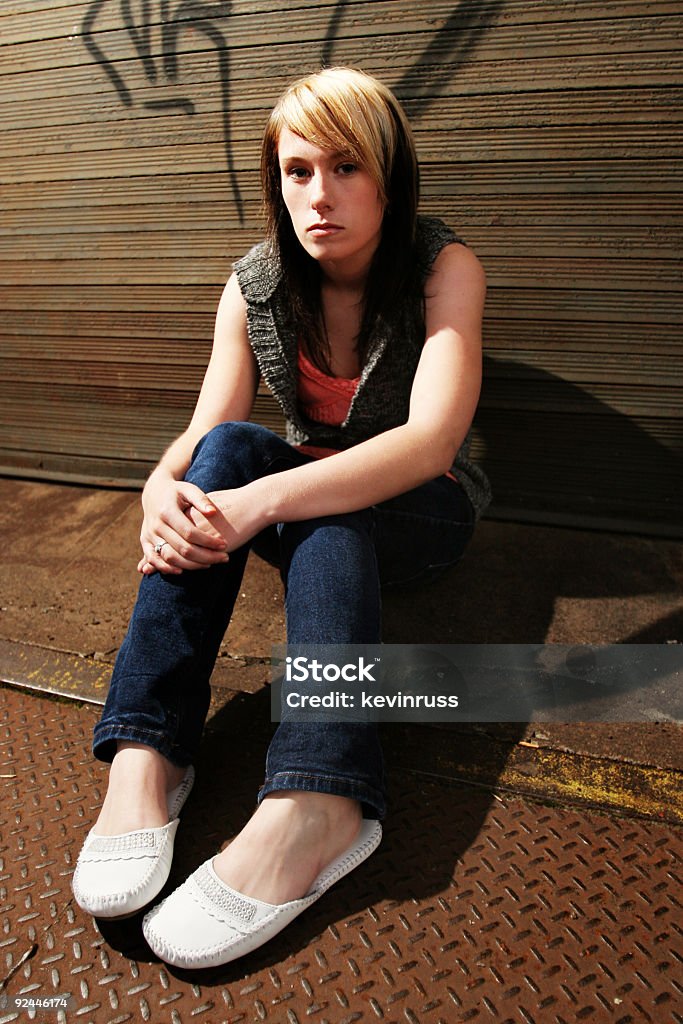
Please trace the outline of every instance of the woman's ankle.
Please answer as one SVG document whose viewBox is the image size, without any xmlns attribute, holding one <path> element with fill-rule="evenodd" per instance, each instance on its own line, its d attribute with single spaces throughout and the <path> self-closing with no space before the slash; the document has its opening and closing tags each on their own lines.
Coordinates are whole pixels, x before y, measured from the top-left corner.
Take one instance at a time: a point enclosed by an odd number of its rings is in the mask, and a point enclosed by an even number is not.
<svg viewBox="0 0 683 1024">
<path fill-rule="evenodd" d="M 353 799 L 337 795 L 305 790 L 278 790 L 265 795 L 261 803 L 275 808 L 280 803 L 282 812 L 295 819 L 316 821 L 320 820 L 331 826 L 354 823 L 359 827 L 362 819 L 362 813 L 360 803 Z"/>
<path fill-rule="evenodd" d="M 116 753 L 112 762 L 112 769 L 116 763 L 116 768 L 139 775 L 142 783 L 155 782 L 163 779 L 168 789 L 172 789 L 180 783 L 186 770 L 176 765 L 154 748 L 148 745 L 131 741 L 118 741 Z"/>
<path fill-rule="evenodd" d="M 270 903 L 280 904 L 304 895 L 320 872 L 354 842 L 360 830 L 362 819 L 360 803 L 347 798 L 305 791 L 289 790 L 273 792 L 265 797 L 241 833 L 214 861 L 214 869 L 225 882 L 246 895 L 258 898 Z"/>
<path fill-rule="evenodd" d="M 184 770 L 175 765 L 157 751 L 146 745 L 120 740 L 110 770 L 107 792 L 94 830 L 101 835 L 114 835 L 146 828 L 158 827 L 169 823 L 166 794 L 178 785 L 184 774 Z"/>
</svg>

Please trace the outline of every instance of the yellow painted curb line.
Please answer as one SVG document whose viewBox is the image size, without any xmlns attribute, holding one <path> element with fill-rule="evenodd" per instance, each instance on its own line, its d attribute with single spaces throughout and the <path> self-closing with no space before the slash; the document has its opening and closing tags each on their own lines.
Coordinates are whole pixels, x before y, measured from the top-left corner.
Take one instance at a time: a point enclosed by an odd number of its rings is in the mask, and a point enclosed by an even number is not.
<svg viewBox="0 0 683 1024">
<path fill-rule="evenodd" d="M 683 773 L 674 770 L 540 748 L 534 752 L 533 760 L 534 772 L 529 774 L 530 761 L 527 749 L 523 751 L 524 769 L 520 771 L 516 763 L 520 758 L 519 748 L 515 748 L 508 764 L 499 777 L 499 785 L 535 794 L 539 797 L 581 803 L 587 802 L 602 807 L 655 819 L 673 821 L 683 824 Z"/>
<path fill-rule="evenodd" d="M 0 679 L 4 682 L 24 688 L 92 703 L 104 704 L 111 674 L 111 664 L 76 655 L 34 645 L 0 639 Z"/>
</svg>

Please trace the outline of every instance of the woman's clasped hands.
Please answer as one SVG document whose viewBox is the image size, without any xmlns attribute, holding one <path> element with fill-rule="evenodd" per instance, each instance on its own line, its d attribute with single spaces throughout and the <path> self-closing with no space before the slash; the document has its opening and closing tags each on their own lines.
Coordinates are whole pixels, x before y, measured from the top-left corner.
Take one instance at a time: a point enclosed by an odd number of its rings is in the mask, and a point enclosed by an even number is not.
<svg viewBox="0 0 683 1024">
<path fill-rule="evenodd" d="M 256 512 L 250 485 L 237 489 L 204 493 L 199 487 L 186 481 L 178 481 L 166 474 L 152 474 L 144 489 L 142 499 L 144 515 L 140 538 L 143 555 L 136 568 L 142 575 L 150 575 L 156 571 L 171 574 L 178 574 L 185 570 L 201 569 L 229 561 L 229 552 L 249 541 L 266 524 Z"/>
<path fill-rule="evenodd" d="M 217 514 L 217 508 L 200 488 L 186 481 L 178 481 L 170 474 L 159 468 L 149 478 L 142 493 L 143 517 L 140 538 L 143 555 L 137 566 L 138 572 L 147 576 L 157 571 L 176 575 L 184 570 L 204 568 L 216 563 L 227 561 L 227 544 L 219 531 L 210 526 L 209 520 Z M 188 514 L 190 509 L 202 515 L 202 525 L 195 525 Z"/>
</svg>

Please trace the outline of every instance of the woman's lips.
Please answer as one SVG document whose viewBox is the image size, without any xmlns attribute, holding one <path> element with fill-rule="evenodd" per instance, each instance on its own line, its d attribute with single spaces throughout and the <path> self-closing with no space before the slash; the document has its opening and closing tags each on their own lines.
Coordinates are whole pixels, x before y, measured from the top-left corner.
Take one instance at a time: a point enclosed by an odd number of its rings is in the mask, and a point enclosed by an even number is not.
<svg viewBox="0 0 683 1024">
<path fill-rule="evenodd" d="M 331 223 L 317 223 L 310 226 L 307 230 L 308 233 L 318 237 L 323 237 L 332 235 L 344 229 L 339 225 Z"/>
</svg>

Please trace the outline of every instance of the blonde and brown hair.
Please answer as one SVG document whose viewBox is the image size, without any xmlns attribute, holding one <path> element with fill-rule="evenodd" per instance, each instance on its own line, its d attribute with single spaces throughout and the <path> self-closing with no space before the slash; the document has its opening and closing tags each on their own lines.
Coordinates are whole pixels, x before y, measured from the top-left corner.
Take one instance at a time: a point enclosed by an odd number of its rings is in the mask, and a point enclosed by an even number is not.
<svg viewBox="0 0 683 1024">
<path fill-rule="evenodd" d="M 306 349 L 321 369 L 329 369 L 329 352 L 320 304 L 319 268 L 298 243 L 282 195 L 278 149 L 281 132 L 285 127 L 313 144 L 340 153 L 361 166 L 374 178 L 385 208 L 381 239 L 367 282 L 362 323 L 357 345 L 362 364 L 378 321 L 391 319 L 402 296 L 418 287 L 414 251 L 419 191 L 419 174 L 412 131 L 399 101 L 383 83 L 362 71 L 346 67 L 327 68 L 294 82 L 281 96 L 271 114 L 264 133 L 261 157 L 261 176 L 267 220 L 267 236 L 280 257 L 294 316 L 302 326 Z"/>
</svg>

